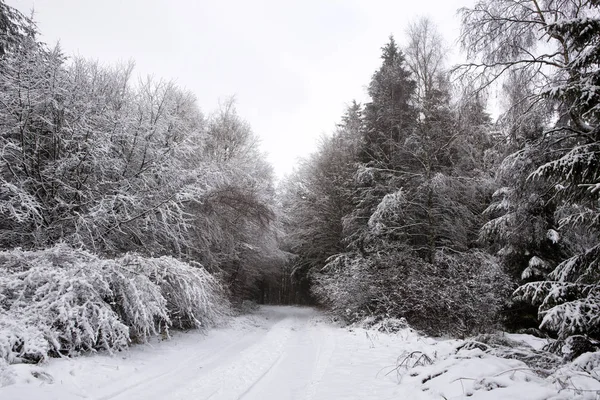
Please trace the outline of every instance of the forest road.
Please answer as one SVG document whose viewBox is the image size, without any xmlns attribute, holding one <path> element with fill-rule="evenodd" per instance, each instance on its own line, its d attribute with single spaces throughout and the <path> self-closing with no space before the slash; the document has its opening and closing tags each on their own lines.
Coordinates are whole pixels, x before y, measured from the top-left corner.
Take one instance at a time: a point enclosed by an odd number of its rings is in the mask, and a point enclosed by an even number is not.
<svg viewBox="0 0 600 400">
<path fill-rule="evenodd" d="M 125 351 L 112 354 L 102 353 L 72 358 L 52 359 L 42 365 L 16 364 L 8 366 L 15 372 L 17 382 L 2 387 L 2 368 L 0 368 L 0 400 L 320 400 L 411 400 L 468 399 L 487 400 L 512 399 L 568 399 L 573 398 L 553 381 L 536 376 L 525 363 L 515 359 L 502 359 L 477 349 L 458 351 L 466 342 L 459 340 L 439 340 L 421 335 L 409 328 L 386 332 L 392 325 L 376 325 L 369 329 L 350 325 L 343 329 L 327 321 L 327 317 L 312 308 L 284 306 L 265 306 L 252 314 L 233 317 L 227 326 L 211 329 L 204 333 L 196 331 L 174 332 L 170 341 L 154 337 L 149 343 L 133 346 Z M 587 378 L 573 368 L 573 376 L 561 371 L 559 378 L 579 379 L 573 384 L 593 394 L 599 388 L 597 379 Z M 542 348 L 548 342 L 532 336 L 518 335 L 525 346 L 517 348 L 527 351 L 527 346 Z M 425 355 L 435 362 L 409 366 L 411 354 Z"/>
<path fill-rule="evenodd" d="M 189 348 L 185 357 L 159 360 L 159 364 L 137 374 L 137 380 L 132 376 L 121 381 L 114 381 L 98 392 L 97 400 L 140 400 L 157 399 L 188 400 L 193 399 L 228 400 L 241 399 L 245 400 L 262 399 L 288 400 L 314 399 L 323 376 L 329 365 L 336 344 L 334 330 L 339 329 L 322 322 L 323 316 L 315 309 L 296 307 L 262 307 L 256 317 L 257 325 L 254 329 L 237 330 L 238 334 L 225 336 L 221 335 L 210 337 Z"/>
</svg>

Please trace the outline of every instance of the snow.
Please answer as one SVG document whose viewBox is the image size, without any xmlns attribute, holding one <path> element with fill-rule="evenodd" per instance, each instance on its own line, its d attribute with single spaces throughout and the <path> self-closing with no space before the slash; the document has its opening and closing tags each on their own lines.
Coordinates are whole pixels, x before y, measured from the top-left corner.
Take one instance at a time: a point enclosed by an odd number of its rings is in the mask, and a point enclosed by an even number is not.
<svg viewBox="0 0 600 400">
<path fill-rule="evenodd" d="M 547 237 L 551 242 L 555 244 L 559 242 L 560 240 L 560 233 L 553 229 L 549 229 L 547 232 Z"/>
<path fill-rule="evenodd" d="M 0 385 L 10 374 L 14 383 L 0 388 L 0 400 L 54 399 L 67 400 L 87 398 L 100 400 L 139 399 L 278 399 L 412 399 L 416 400 L 463 399 L 551 399 L 595 398 L 574 396 L 574 392 L 560 387 L 557 377 L 541 378 L 521 361 L 496 357 L 477 348 L 460 348 L 464 341 L 427 338 L 401 325 L 396 333 L 354 327 L 342 328 L 331 323 L 325 315 L 311 308 L 293 307 L 262 307 L 256 314 L 233 318 L 229 326 L 212 330 L 205 334 L 195 331 L 173 334 L 172 339 L 135 346 L 112 356 L 102 353 L 71 359 L 53 359 L 42 365 L 17 364 L 3 367 L 0 363 Z M 578 373 L 578 385 L 587 389 L 581 396 L 595 396 L 594 390 L 600 388 L 597 382 Z M 543 341 L 528 335 L 507 335 L 512 339 L 527 343 L 538 349 Z M 598 359 L 588 355 L 578 361 L 580 367 L 596 371 Z M 560 375 L 571 380 L 570 369 L 565 369 Z"/>
<path fill-rule="evenodd" d="M 517 341 L 525 343 L 531 347 L 536 350 L 542 350 L 545 346 L 549 344 L 549 339 L 541 338 L 532 335 L 526 334 L 518 334 L 508 333 L 504 335 L 510 339 Z"/>
</svg>

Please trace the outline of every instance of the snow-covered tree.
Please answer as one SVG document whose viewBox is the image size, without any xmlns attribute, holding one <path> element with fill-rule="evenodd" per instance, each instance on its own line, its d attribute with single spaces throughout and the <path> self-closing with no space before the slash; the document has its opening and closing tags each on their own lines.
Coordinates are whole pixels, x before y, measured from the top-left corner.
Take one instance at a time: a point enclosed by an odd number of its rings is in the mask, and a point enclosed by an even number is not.
<svg viewBox="0 0 600 400">
<path fill-rule="evenodd" d="M 41 354 L 69 354 L 102 348 L 118 349 L 132 340 L 143 340 L 167 327 L 196 328 L 203 326 L 227 303 L 226 294 L 237 300 L 258 296 L 260 281 L 276 271 L 284 256 L 278 248 L 278 233 L 275 221 L 272 171 L 257 147 L 256 137 L 230 103 L 206 119 L 201 113 L 192 94 L 167 81 L 150 78 L 132 82 L 133 63 L 109 66 L 78 58 L 66 59 L 59 48 L 49 49 L 33 35 L 12 29 L 27 20 L 12 18 L 1 2 L 0 28 L 20 37 L 7 43 L 0 58 L 0 248 L 8 252 L 18 247 L 44 269 L 19 269 L 24 275 L 15 276 L 7 268 L 12 255 L 0 261 L 4 281 L 29 292 L 38 289 L 27 285 L 28 274 L 36 274 L 35 284 L 44 288 L 47 300 L 25 296 L 21 304 L 3 303 L 13 316 L 26 309 L 40 317 L 24 328 L 47 342 Z M 78 276 L 78 272 L 51 260 L 58 244 L 65 245 L 65 263 L 77 264 L 92 275 Z M 8 344 L 7 355 L 22 343 L 21 335 L 11 336 L 15 341 Z M 43 311 L 52 298 L 60 318 Z M 202 289 L 213 284 L 219 287 L 218 300 Z M 1 293 L 0 301 L 9 300 L 13 294 Z M 79 311 L 83 319 L 67 321 Z M 75 288 L 71 294 L 64 292 L 70 283 Z M 48 331 L 34 333 L 35 324 Z M 12 325 L 2 331 L 17 329 Z"/>
<path fill-rule="evenodd" d="M 353 178 L 358 160 L 363 130 L 360 105 L 353 101 L 334 134 L 328 138 L 322 138 L 318 151 L 309 158 L 303 161 L 299 168 L 283 185 L 281 197 L 286 216 L 284 220 L 284 226 L 287 234 L 283 243 L 286 250 L 297 255 L 291 262 L 294 281 L 308 293 L 309 272 L 314 269 L 322 269 L 329 257 L 345 250 L 344 218 L 353 210 L 352 198 L 354 182 Z"/>
<path fill-rule="evenodd" d="M 405 317 L 411 325 L 435 334 L 450 332 L 458 334 L 491 328 L 506 295 L 507 279 L 494 258 L 474 249 L 491 187 L 489 172 L 484 169 L 486 152 L 491 146 L 488 118 L 479 103 L 453 100 L 441 57 L 441 44 L 432 26 L 423 22 L 413 28 L 411 46 L 404 57 L 393 40 L 383 48 L 382 67 L 374 74 L 369 90 L 373 102 L 367 104 L 359 136 L 357 158 L 349 176 L 339 188 L 346 188 L 341 203 L 330 203 L 335 174 L 320 174 L 321 158 L 311 159 L 296 183 L 301 201 L 291 201 L 292 206 L 301 205 L 297 212 L 307 225 L 293 225 L 291 237 L 306 227 L 304 236 L 296 250 L 301 261 L 308 254 L 318 253 L 319 262 L 308 263 L 315 297 L 348 321 L 372 315 L 379 317 Z M 341 233 L 339 224 L 329 239 L 311 229 L 315 220 L 339 221 L 341 211 Z M 475 283 L 471 276 L 478 273 L 482 276 L 493 275 L 488 286 L 482 282 Z M 322 190 L 314 191 L 310 182 L 318 177 Z M 457 306 L 461 301 L 474 307 L 471 311 Z M 474 323 L 470 320 L 477 314 L 483 318 Z M 485 304 L 492 305 L 488 312 L 481 312 Z M 321 208 L 322 203 L 333 204 L 333 208 Z M 325 152 L 327 161 L 337 158 Z M 349 151 L 336 144 L 338 151 Z M 489 296 L 496 296 L 496 302 L 491 302 Z M 330 211 L 320 214 L 315 210 Z"/>
<path fill-rule="evenodd" d="M 32 20 L 24 15 L 16 9 L 7 5 L 4 1 L 0 1 L 0 58 L 8 52 L 17 47 L 20 42 L 27 37 L 34 37 L 37 31 L 35 25 Z"/>
<path fill-rule="evenodd" d="M 543 328 L 556 332 L 562 338 L 578 332 L 598 337 L 597 301 L 594 289 L 598 279 L 593 271 L 597 262 L 597 245 L 599 213 L 598 182 L 599 99 L 597 88 L 599 84 L 600 15 L 597 1 L 558 2 L 530 0 L 526 1 L 480 1 L 472 8 L 463 10 L 463 43 L 474 60 L 464 68 L 477 71 L 486 84 L 497 79 L 508 71 L 525 76 L 533 83 L 531 95 L 524 97 L 515 92 L 522 102 L 531 104 L 517 118 L 524 119 L 531 110 L 545 109 L 546 118 L 537 120 L 543 131 L 533 133 L 526 144 L 507 160 L 506 164 L 528 164 L 516 178 L 522 182 L 508 189 L 496 207 L 504 206 L 508 210 L 502 218 L 493 221 L 494 226 L 507 240 L 518 241 L 516 210 L 524 210 L 523 206 L 513 201 L 527 192 L 536 197 L 551 215 L 541 218 L 536 240 L 559 244 L 568 258 L 557 265 L 546 261 L 556 255 L 546 251 L 542 254 L 528 254 L 529 264 L 523 271 L 528 279 L 539 274 L 544 280 L 528 283 L 516 290 L 517 297 L 538 306 Z M 522 189 L 532 185 L 549 188 L 541 194 Z M 554 268 L 545 279 L 539 272 Z"/>
</svg>

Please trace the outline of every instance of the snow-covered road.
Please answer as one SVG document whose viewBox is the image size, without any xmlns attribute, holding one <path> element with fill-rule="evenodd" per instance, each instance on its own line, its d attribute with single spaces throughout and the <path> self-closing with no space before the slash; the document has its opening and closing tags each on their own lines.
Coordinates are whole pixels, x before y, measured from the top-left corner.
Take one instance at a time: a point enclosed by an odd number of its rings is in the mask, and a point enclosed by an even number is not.
<svg viewBox="0 0 600 400">
<path fill-rule="evenodd" d="M 496 358 L 477 349 L 456 351 L 460 341 L 434 339 L 421 336 L 407 328 L 393 334 L 359 328 L 343 329 L 330 323 L 324 315 L 311 308 L 291 307 L 263 307 L 256 314 L 234 318 L 228 327 L 211 330 L 206 335 L 198 332 L 176 333 L 172 339 L 133 347 L 127 351 L 113 355 L 99 354 L 70 359 L 54 359 L 42 366 L 11 365 L 8 372 L 16 376 L 16 383 L 6 385 L 6 370 L 0 370 L 0 381 L 7 386 L 0 387 L 0 400 L 71 400 L 75 399 L 116 400 L 172 400 L 220 399 L 229 400 L 354 399 L 359 400 L 412 399 L 416 400 L 451 399 L 572 399 L 573 392 L 558 390 L 552 380 L 539 378 L 521 361 Z M 577 382 L 592 396 L 596 380 Z M 540 339 L 512 335 L 519 340 L 525 339 L 537 347 Z"/>
<path fill-rule="evenodd" d="M 165 377 L 140 390 L 126 391 L 113 399 L 147 399 L 158 393 L 150 386 L 155 386 L 162 391 L 160 398 L 183 399 L 314 399 L 314 388 L 321 381 L 325 366 L 327 366 L 335 344 L 331 333 L 333 328 L 317 323 L 319 316 L 314 310 L 307 308 L 269 308 L 263 309 L 263 323 L 268 321 L 263 330 L 247 332 L 239 336 L 234 335 L 227 342 L 222 344 L 208 357 L 200 357 L 185 363 L 181 368 L 189 372 L 177 378 Z"/>
<path fill-rule="evenodd" d="M 46 365 L 38 367 L 23 365 L 12 366 L 18 373 L 17 383 L 0 389 L 0 399 L 79 399 L 86 398 L 102 400 L 183 399 L 317 399 L 348 398 L 363 399 L 366 394 L 377 395 L 378 389 L 371 381 L 377 380 L 377 366 L 370 357 L 361 357 L 361 351 L 374 350 L 373 339 L 364 334 L 356 335 L 325 322 L 325 317 L 315 309 L 298 307 L 263 307 L 257 314 L 235 319 L 229 327 L 210 331 L 206 336 L 197 332 L 177 333 L 172 340 L 137 346 L 126 352 L 114 355 L 93 355 L 74 359 L 52 360 Z M 394 388 L 393 379 L 382 379 L 384 386 Z M 396 354 L 389 350 L 388 364 L 395 362 Z M 347 337 L 339 346 L 340 333 Z M 363 367 L 369 359 L 368 371 Z"/>
</svg>

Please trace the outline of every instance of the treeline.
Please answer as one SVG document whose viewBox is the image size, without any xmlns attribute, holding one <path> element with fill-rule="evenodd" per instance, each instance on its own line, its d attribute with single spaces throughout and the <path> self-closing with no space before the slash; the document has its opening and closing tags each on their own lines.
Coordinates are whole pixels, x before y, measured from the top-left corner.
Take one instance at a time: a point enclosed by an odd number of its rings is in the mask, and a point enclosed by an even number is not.
<svg viewBox="0 0 600 400">
<path fill-rule="evenodd" d="M 368 317 L 405 317 L 412 326 L 429 333 L 463 335 L 493 329 L 502 324 L 512 329 L 539 327 L 562 339 L 578 334 L 600 339 L 600 245 L 599 241 L 600 191 L 600 18 L 597 2 L 513 1 L 481 0 L 472 8 L 461 9 L 462 26 L 461 43 L 469 61 L 449 70 L 444 45 L 434 26 L 424 18 L 410 25 L 402 48 L 392 38 L 382 49 L 381 64 L 368 85 L 369 102 L 363 105 L 352 102 L 332 136 L 323 139 L 317 151 L 284 183 L 281 197 L 286 216 L 285 249 L 296 255 L 289 266 L 295 279 L 311 289 L 310 296 L 349 322 Z M 486 94 L 493 84 L 501 86 L 503 115 L 494 122 L 486 112 Z"/>
<path fill-rule="evenodd" d="M 278 280 L 283 254 L 279 249 L 272 171 L 259 150 L 256 136 L 237 114 L 231 100 L 206 117 L 201 113 L 192 94 L 165 80 L 133 79 L 133 64 L 110 66 L 79 58 L 67 59 L 59 48 L 49 48 L 38 40 L 35 23 L 0 1 L 0 250 L 0 305 L 3 311 L 0 321 L 0 355 L 20 358 L 31 336 L 26 329 L 37 329 L 52 354 L 71 353 L 80 349 L 112 348 L 114 344 L 176 327 L 197 327 L 212 324 L 212 306 L 221 315 L 231 299 L 235 302 L 258 297 L 264 281 Z M 126 339 L 107 340 L 113 332 L 120 337 L 119 325 L 129 329 Z M 34 310 L 42 304 L 50 305 L 42 321 Z M 84 341 L 74 339 L 78 329 L 90 336 Z M 12 318 L 18 319 L 23 329 L 17 333 Z M 186 323 L 175 323 L 175 319 L 185 317 Z M 73 313 L 74 323 L 64 316 Z"/>
</svg>

